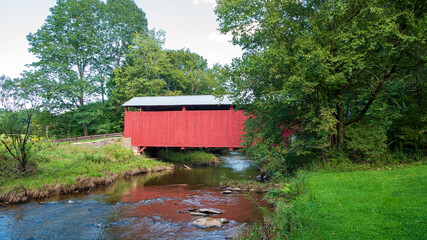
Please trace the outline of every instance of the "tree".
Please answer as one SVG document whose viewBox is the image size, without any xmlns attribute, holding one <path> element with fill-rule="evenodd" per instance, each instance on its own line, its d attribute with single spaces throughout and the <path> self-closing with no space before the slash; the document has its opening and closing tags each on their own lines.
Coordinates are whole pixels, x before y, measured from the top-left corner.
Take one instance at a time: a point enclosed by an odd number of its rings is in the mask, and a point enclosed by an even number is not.
<svg viewBox="0 0 427 240">
<path fill-rule="evenodd" d="M 104 37 L 105 39 L 105 45 L 101 54 L 101 57 L 97 63 L 97 68 L 100 73 L 96 76 L 96 80 L 99 84 L 99 88 L 97 91 L 101 94 L 102 106 L 105 106 L 106 87 L 107 79 L 111 79 L 112 70 L 119 68 L 123 64 L 125 57 L 129 52 L 129 46 L 132 44 L 133 38 L 137 33 L 144 34 L 148 32 L 147 21 L 145 14 L 132 0 L 108 0 L 106 4 L 105 16 L 103 21 L 105 21 L 107 25 L 106 33 Z"/>
<path fill-rule="evenodd" d="M 1 75 L 0 78 L 0 103 L 3 109 L 4 108 L 11 108 L 11 104 L 10 100 L 11 100 L 13 94 L 11 88 L 12 83 L 10 78 L 4 75 Z"/>
<path fill-rule="evenodd" d="M 384 88 L 402 76 L 411 73 L 415 67 L 425 66 L 425 33 L 426 29 L 425 6 L 420 2 L 368 1 L 364 0 L 352 1 L 329 0 L 325 1 L 308 1 L 220 0 L 215 10 L 223 33 L 233 33 L 233 43 L 241 46 L 245 51 L 241 59 L 235 61 L 228 67 L 229 75 L 228 89 L 234 96 L 238 103 L 245 104 L 248 111 L 257 116 L 249 121 L 250 130 L 247 139 L 249 148 L 252 141 L 264 141 L 274 147 L 283 142 L 283 126 L 293 126 L 306 149 L 346 149 L 348 140 L 345 130 L 356 123 L 365 122 L 358 127 L 368 126 L 380 122 L 379 118 L 385 119 L 390 114 L 380 115 L 374 112 L 385 110 L 379 105 L 373 109 L 375 102 L 381 102 L 385 95 Z M 293 153 L 299 148 L 295 145 Z"/>
<path fill-rule="evenodd" d="M 165 81 L 163 80 L 169 65 L 166 53 L 162 49 L 163 41 L 159 38 L 153 30 L 148 34 L 137 34 L 134 39 L 133 44 L 130 48 L 131 50 L 127 56 L 128 60 L 127 64 L 122 67 L 115 70 L 111 88 L 111 97 L 112 99 L 118 107 L 126 101 L 133 97 L 140 96 L 156 96 L 166 94 L 167 90 Z"/>
<path fill-rule="evenodd" d="M 108 0 L 106 6 L 109 33 L 108 38 L 109 51 L 111 51 L 108 55 L 113 56 L 113 68 L 115 69 L 121 66 L 126 56 L 129 52 L 129 47 L 132 43 L 134 37 L 136 33 L 143 34 L 148 32 L 147 21 L 145 14 L 132 0 Z"/>
<path fill-rule="evenodd" d="M 47 18 L 44 25 L 34 34 L 31 33 L 27 36 L 30 46 L 29 50 L 40 60 L 32 64 L 35 68 L 33 76 L 38 82 L 40 94 L 45 98 L 52 101 L 54 109 L 71 109 L 83 106 L 96 95 L 95 79 L 100 72 L 97 68 L 102 58 L 101 54 L 105 44 L 104 34 L 106 30 L 106 26 L 103 21 L 104 5 L 100 0 L 89 0 L 85 1 L 73 0 L 58 0 L 57 5 L 51 8 L 51 14 Z M 88 135 L 87 124 L 83 123 L 84 134 Z"/>
<path fill-rule="evenodd" d="M 168 56 L 169 62 L 171 65 L 169 73 L 165 79 L 169 91 L 180 91 L 184 94 L 194 95 L 205 94 L 211 94 L 216 84 L 216 77 L 213 70 L 209 69 L 206 59 L 199 55 L 191 52 L 187 49 L 182 49 L 180 50 L 165 50 Z"/>
<path fill-rule="evenodd" d="M 194 95 L 201 94 L 211 94 L 216 84 L 215 70 L 208 68 L 206 59 L 197 54 L 184 49 L 178 50 L 162 50 L 163 40 L 153 31 L 147 35 L 137 34 L 134 40 L 134 45 L 130 46 L 131 51 L 127 56 L 127 63 L 120 68 L 114 71 L 113 85 L 111 83 L 111 98 L 118 101 L 115 103 L 119 106 L 132 97 L 143 96 L 175 95 L 188 94 Z M 221 68 L 217 64 L 216 69 Z"/>
<path fill-rule="evenodd" d="M 2 133 L 0 140 L 1 144 L 5 147 L 7 151 L 13 158 L 18 163 L 17 168 L 18 173 L 25 174 L 28 170 L 28 163 L 31 158 L 35 152 L 35 148 L 36 144 L 32 135 L 36 126 L 32 123 L 35 112 L 35 109 L 23 109 L 25 110 L 17 111 L 7 110 L 0 114 L 0 133 Z"/>
<path fill-rule="evenodd" d="M 29 170 L 28 165 L 29 160 L 35 152 L 35 141 L 33 141 L 33 134 L 36 127 L 33 123 L 33 117 L 36 112 L 33 108 L 26 109 L 23 105 L 30 103 L 26 102 L 20 101 L 19 96 L 14 91 L 13 82 L 7 77 L 3 75 L 0 78 L 0 98 L 2 101 L 2 105 L 4 108 L 0 113 L 0 142 L 16 162 L 17 164 L 17 170 L 18 174 L 24 174 Z"/>
</svg>

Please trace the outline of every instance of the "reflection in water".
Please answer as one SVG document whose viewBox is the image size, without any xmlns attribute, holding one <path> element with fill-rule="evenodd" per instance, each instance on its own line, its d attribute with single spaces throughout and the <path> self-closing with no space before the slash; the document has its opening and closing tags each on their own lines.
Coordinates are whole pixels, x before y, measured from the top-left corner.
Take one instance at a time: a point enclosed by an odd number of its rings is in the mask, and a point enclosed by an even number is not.
<svg viewBox="0 0 427 240">
<path fill-rule="evenodd" d="M 245 157 L 238 154 L 222 156 L 224 163 L 217 167 L 200 168 L 189 171 L 181 169 L 137 177 L 121 181 L 107 187 L 98 189 L 89 193 L 70 195 L 49 199 L 44 203 L 31 203 L 0 208 L 0 239 L 23 239 L 32 238 L 55 239 L 191 239 L 220 239 L 234 235 L 247 223 L 261 219 L 262 215 L 259 211 L 244 194 L 238 194 L 224 195 L 216 188 L 221 180 L 222 175 L 232 179 L 246 179 L 256 174 L 256 170 Z M 192 208 L 211 208 L 219 210 L 224 213 L 213 217 L 220 218 L 226 218 L 232 221 L 220 229 L 200 229 L 193 226 L 191 222 L 200 217 L 191 216 L 188 210 Z M 259 195 L 252 195 L 256 200 L 261 201 Z M 68 205 L 68 199 L 73 199 L 74 203 Z"/>
</svg>

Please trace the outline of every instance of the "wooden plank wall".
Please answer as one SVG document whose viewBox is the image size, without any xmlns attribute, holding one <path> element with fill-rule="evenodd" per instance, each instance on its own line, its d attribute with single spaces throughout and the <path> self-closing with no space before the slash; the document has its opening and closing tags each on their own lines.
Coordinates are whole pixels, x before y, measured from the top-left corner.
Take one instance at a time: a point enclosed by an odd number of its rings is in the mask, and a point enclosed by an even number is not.
<svg viewBox="0 0 427 240">
<path fill-rule="evenodd" d="M 130 137 L 132 146 L 155 147 L 198 147 L 239 148 L 241 144 L 241 138 L 244 133 L 244 123 L 247 118 L 241 110 L 237 111 L 229 110 L 203 110 L 198 111 L 185 111 L 133 112 L 125 111 L 125 126 L 124 135 L 126 138 Z"/>
</svg>

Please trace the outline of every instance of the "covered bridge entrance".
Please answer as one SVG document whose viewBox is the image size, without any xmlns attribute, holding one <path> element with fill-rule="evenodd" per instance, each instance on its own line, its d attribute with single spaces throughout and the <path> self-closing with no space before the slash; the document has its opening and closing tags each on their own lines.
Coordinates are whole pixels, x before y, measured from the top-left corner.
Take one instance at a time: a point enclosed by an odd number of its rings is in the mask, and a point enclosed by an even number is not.
<svg viewBox="0 0 427 240">
<path fill-rule="evenodd" d="M 179 147 L 183 148 L 187 147 L 232 148 L 241 148 L 241 138 L 244 133 L 243 129 L 245 120 L 247 119 L 242 110 L 235 111 L 231 101 L 226 97 L 220 100 L 211 95 L 198 95 L 196 96 L 174 96 L 152 97 L 136 97 L 122 105 L 126 107 L 125 116 L 124 137 L 131 138 L 131 144 L 141 150 L 147 147 Z"/>
</svg>

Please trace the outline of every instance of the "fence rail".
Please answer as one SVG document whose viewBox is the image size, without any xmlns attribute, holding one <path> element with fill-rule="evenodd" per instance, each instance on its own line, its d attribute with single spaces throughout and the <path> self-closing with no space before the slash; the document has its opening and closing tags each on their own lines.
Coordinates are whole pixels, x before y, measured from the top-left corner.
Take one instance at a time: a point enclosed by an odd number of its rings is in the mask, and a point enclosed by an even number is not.
<svg viewBox="0 0 427 240">
<path fill-rule="evenodd" d="M 123 137 L 124 135 L 124 133 L 122 132 L 120 133 L 116 133 L 102 134 L 94 135 L 79 137 L 75 137 L 59 139 L 53 139 L 52 142 L 59 142 L 57 143 L 64 142 L 74 142 L 90 140 L 94 140 L 106 138 L 119 137 Z"/>
</svg>

